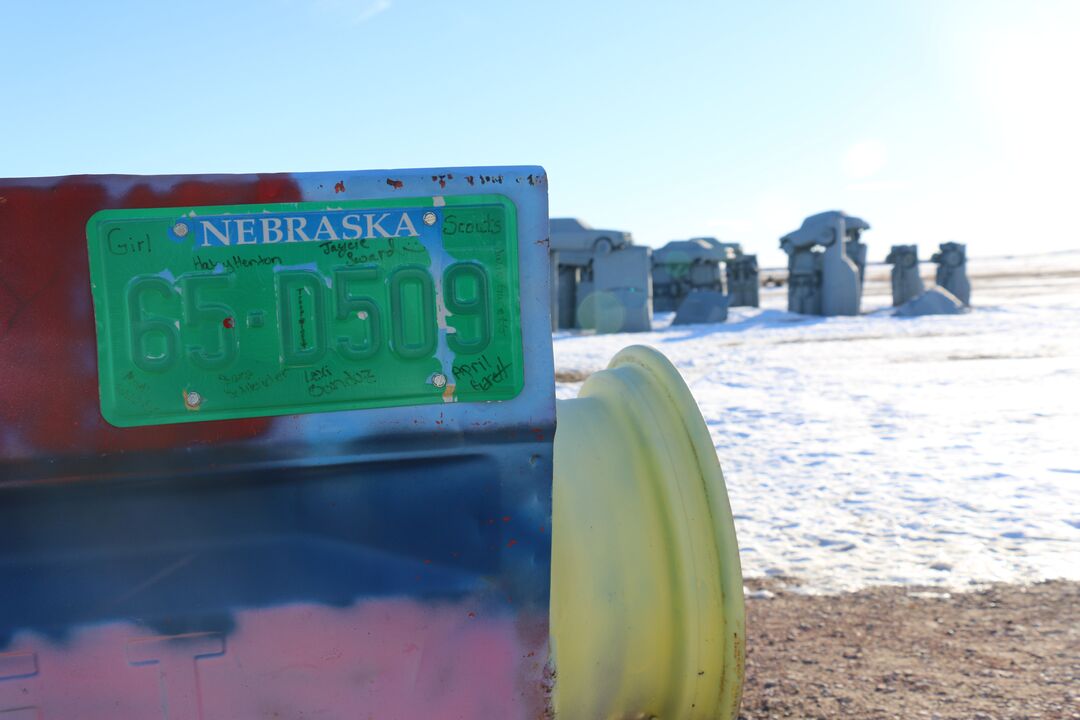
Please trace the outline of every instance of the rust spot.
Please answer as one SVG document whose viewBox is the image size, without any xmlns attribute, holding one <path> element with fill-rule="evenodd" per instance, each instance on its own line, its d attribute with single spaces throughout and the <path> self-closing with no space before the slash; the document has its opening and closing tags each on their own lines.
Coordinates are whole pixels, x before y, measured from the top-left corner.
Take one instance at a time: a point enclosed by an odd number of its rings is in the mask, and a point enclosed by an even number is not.
<svg viewBox="0 0 1080 720">
<path fill-rule="evenodd" d="M 468 615 L 469 618 L 474 618 L 476 617 L 476 613 L 474 612 L 469 612 Z"/>
<path fill-rule="evenodd" d="M 518 543 L 516 539 L 510 539 L 507 544 L 508 549 L 509 548 L 514 546 Z"/>
<path fill-rule="evenodd" d="M 404 184 L 403 181 L 387 178 L 385 183 L 395 189 L 402 189 Z"/>
<path fill-rule="evenodd" d="M 542 428 L 534 427 L 535 428 L 530 428 L 530 432 L 532 432 L 534 436 L 537 441 L 544 441 L 545 438 L 544 433 Z"/>
<path fill-rule="evenodd" d="M 335 184 L 334 189 L 335 193 L 340 193 L 345 191 L 345 185 L 343 181 L 340 181 Z"/>
<path fill-rule="evenodd" d="M 546 527 L 542 525 L 539 528 L 540 533 L 545 533 L 546 531 Z"/>
<path fill-rule="evenodd" d="M 235 320 L 231 317 L 225 317 L 222 322 L 224 328 L 229 329 L 233 329 L 235 326 Z"/>
<path fill-rule="evenodd" d="M 510 520 L 511 519 L 510 516 L 503 516 L 502 518 L 502 522 L 504 523 L 508 523 Z"/>
<path fill-rule="evenodd" d="M 426 565 L 430 565 L 432 561 L 429 559 L 424 559 L 423 562 Z"/>
</svg>

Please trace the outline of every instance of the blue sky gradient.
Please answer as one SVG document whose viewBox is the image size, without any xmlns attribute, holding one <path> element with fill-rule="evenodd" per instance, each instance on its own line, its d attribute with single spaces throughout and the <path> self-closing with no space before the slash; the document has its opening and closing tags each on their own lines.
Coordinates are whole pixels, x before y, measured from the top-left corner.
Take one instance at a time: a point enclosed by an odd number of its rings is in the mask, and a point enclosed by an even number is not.
<svg viewBox="0 0 1080 720">
<path fill-rule="evenodd" d="M 1074 209 L 1080 204 L 1080 82 L 1080 3 L 1063 0 L 854 0 L 723 2 L 512 2 L 508 0 L 278 0 L 219 2 L 0 2 L 0 176 L 89 173 L 174 173 L 325 170 L 485 164 L 542 164 L 549 172 L 552 214 L 578 216 L 596 226 L 630 230 L 645 245 L 701 234 L 741 242 L 767 265 L 783 264 L 777 238 L 817 211 L 840 208 L 869 220 L 870 260 L 882 260 L 893 243 L 918 243 L 924 259 L 943 240 L 967 242 L 972 256 L 1080 248 Z"/>
</svg>

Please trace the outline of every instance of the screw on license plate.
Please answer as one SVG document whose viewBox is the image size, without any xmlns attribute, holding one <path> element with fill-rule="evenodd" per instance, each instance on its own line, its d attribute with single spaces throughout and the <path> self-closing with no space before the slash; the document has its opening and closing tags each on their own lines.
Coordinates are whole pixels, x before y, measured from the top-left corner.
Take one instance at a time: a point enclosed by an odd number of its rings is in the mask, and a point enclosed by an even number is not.
<svg viewBox="0 0 1080 720">
<path fill-rule="evenodd" d="M 186 406 L 191 409 L 198 409 L 202 401 L 201 395 L 196 391 L 186 391 L 184 397 Z"/>
<path fill-rule="evenodd" d="M 447 378 L 443 373 L 437 373 L 432 376 L 431 383 L 437 388 L 442 388 L 446 386 L 447 382 Z"/>
<path fill-rule="evenodd" d="M 173 231 L 176 236 L 182 238 L 188 234 L 189 228 L 187 224 L 181 222 L 177 222 L 173 227 Z"/>
<path fill-rule="evenodd" d="M 425 225 L 430 226 L 434 225 L 437 220 L 437 215 L 433 212 L 429 211 L 424 213 L 423 217 L 423 221 Z"/>
</svg>

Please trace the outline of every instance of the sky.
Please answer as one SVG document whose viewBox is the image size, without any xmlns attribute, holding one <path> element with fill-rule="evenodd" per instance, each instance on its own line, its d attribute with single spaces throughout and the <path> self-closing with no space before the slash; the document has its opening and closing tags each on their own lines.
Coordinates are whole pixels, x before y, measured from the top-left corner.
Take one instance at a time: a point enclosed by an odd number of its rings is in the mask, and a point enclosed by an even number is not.
<svg viewBox="0 0 1080 720">
<path fill-rule="evenodd" d="M 967 242 L 970 257 L 1080 249 L 1080 82 L 1080 2 L 1069 0 L 799 0 L 624 2 L 475 0 L 300 0 L 35 2 L 0 0 L 0 177 L 101 173 L 174 173 L 309 171 L 538 163 L 548 171 L 551 216 L 576 216 L 597 227 L 631 231 L 637 243 L 660 246 L 673 239 L 709 235 L 741 244 L 767 267 L 785 264 L 777 239 L 816 212 L 838 208 L 868 220 L 869 260 L 882 261 L 892 244 L 918 243 L 923 260 L 943 241 Z"/>
</svg>

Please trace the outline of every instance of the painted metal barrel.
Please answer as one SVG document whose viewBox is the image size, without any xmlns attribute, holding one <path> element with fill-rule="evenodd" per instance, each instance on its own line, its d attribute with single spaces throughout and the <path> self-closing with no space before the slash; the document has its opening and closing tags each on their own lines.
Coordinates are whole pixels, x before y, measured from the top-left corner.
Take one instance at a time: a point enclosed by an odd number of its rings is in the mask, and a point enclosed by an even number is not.
<svg viewBox="0 0 1080 720">
<path fill-rule="evenodd" d="M 732 719 L 737 716 L 744 669 L 744 615 L 741 572 L 733 521 L 721 469 L 706 426 L 687 386 L 665 356 L 650 348 L 634 346 L 617 354 L 607 369 L 588 377 L 577 399 L 559 401 L 555 454 L 553 573 L 551 612 L 553 651 L 558 672 L 554 707 L 558 718 L 641 718 Z"/>
<path fill-rule="evenodd" d="M 741 671 L 742 615 L 738 563 L 722 477 L 700 415 L 675 370 L 653 351 L 628 349 L 586 383 L 578 400 L 556 406 L 550 322 L 547 175 L 538 166 L 230 176 L 97 176 L 0 180 L 0 714 L 5 720 L 306 717 L 459 718 L 732 717 Z"/>
<path fill-rule="evenodd" d="M 358 717 L 535 719 L 550 709 L 549 618 L 552 449 L 555 409 L 547 288 L 547 188 L 542 168 L 516 167 L 224 176 L 99 176 L 0 180 L 0 716 L 8 720 Z"/>
</svg>

